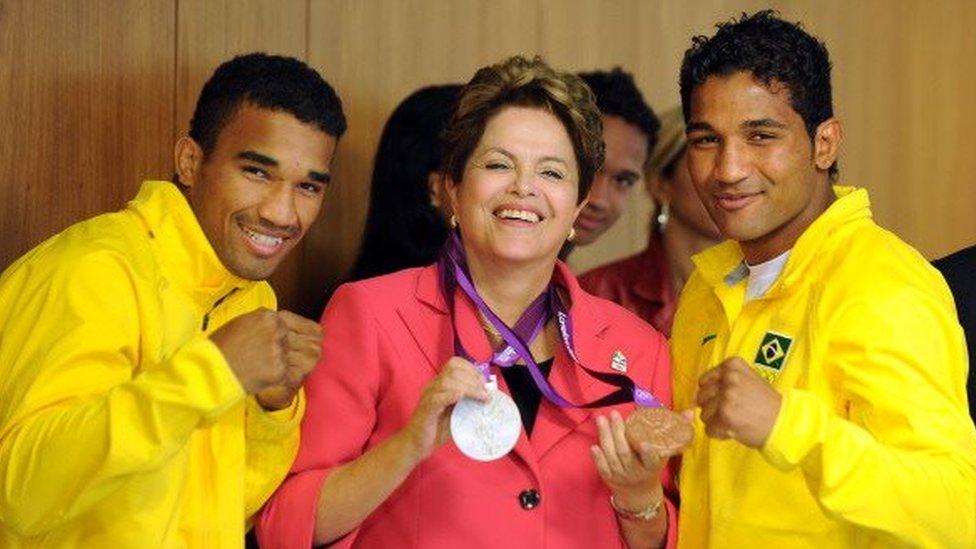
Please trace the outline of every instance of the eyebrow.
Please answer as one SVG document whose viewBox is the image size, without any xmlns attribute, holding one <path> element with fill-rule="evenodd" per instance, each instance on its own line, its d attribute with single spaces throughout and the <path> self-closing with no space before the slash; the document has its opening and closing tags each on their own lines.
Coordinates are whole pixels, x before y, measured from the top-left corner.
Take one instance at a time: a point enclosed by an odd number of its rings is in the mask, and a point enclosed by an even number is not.
<svg viewBox="0 0 976 549">
<path fill-rule="evenodd" d="M 264 154 L 250 150 L 246 150 L 237 154 L 235 158 L 247 160 L 269 167 L 278 167 L 279 163 L 277 160 Z M 332 181 L 330 173 L 311 170 L 309 170 L 307 177 L 313 181 L 326 184 Z"/>
<path fill-rule="evenodd" d="M 516 155 L 501 147 L 490 147 L 478 156 L 483 156 L 491 152 L 496 152 L 502 154 L 507 157 L 514 160 Z M 546 156 L 538 159 L 538 162 L 555 161 L 567 166 L 570 164 L 564 158 L 556 156 Z"/>
<path fill-rule="evenodd" d="M 235 157 L 235 158 L 247 160 L 270 167 L 278 167 L 279 163 L 276 159 L 260 153 L 250 150 L 239 152 Z"/>
<path fill-rule="evenodd" d="M 786 124 L 770 118 L 765 118 L 761 119 L 744 121 L 740 126 L 740 127 L 748 129 L 763 128 L 767 128 L 786 129 L 787 125 Z"/>
<path fill-rule="evenodd" d="M 632 179 L 640 179 L 641 174 L 628 169 L 625 169 L 618 171 L 616 175 L 626 177 Z"/>
<path fill-rule="evenodd" d="M 746 129 L 767 128 L 784 129 L 788 128 L 787 124 L 770 118 L 761 118 L 763 119 L 748 120 L 741 123 L 739 128 Z M 692 122 L 687 125 L 686 133 L 690 133 L 696 131 L 714 131 L 714 128 L 706 122 Z"/>
<path fill-rule="evenodd" d="M 696 131 L 714 131 L 713 127 L 709 124 L 705 122 L 692 122 L 686 125 L 686 133 L 690 133 Z"/>
<path fill-rule="evenodd" d="M 331 183 L 331 174 L 324 172 L 320 172 L 312 170 L 309 170 L 308 174 L 308 178 L 313 181 L 325 184 Z"/>
</svg>

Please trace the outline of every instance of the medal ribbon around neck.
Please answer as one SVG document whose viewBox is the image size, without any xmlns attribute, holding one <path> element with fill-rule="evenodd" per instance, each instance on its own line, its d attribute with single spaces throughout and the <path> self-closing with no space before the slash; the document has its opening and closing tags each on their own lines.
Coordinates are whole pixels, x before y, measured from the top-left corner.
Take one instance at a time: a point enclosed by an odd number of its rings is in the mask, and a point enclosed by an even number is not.
<svg viewBox="0 0 976 549">
<path fill-rule="evenodd" d="M 512 367 L 519 358 L 523 359 L 535 384 L 548 400 L 559 407 L 596 408 L 632 401 L 643 407 L 663 407 L 662 403 L 649 392 L 640 387 L 628 376 L 592 370 L 583 365 L 576 354 L 572 336 L 572 320 L 553 283 L 532 302 L 516 323 L 514 330 L 510 328 L 491 309 L 477 291 L 468 272 L 463 246 L 457 232 L 452 232 L 441 253 L 439 268 L 443 291 L 452 316 L 452 329 L 454 333 L 455 353 L 472 362 L 476 362 L 462 346 L 454 321 L 454 294 L 457 287 L 471 300 L 478 310 L 499 333 L 505 345 L 493 354 L 489 361 L 474 363 L 487 381 L 491 363 L 503 368 Z M 573 362 L 590 376 L 618 389 L 603 397 L 585 404 L 575 404 L 558 394 L 542 373 L 528 348 L 527 342 L 533 341 L 542 331 L 546 323 L 553 315 L 556 319 L 563 344 Z"/>
</svg>

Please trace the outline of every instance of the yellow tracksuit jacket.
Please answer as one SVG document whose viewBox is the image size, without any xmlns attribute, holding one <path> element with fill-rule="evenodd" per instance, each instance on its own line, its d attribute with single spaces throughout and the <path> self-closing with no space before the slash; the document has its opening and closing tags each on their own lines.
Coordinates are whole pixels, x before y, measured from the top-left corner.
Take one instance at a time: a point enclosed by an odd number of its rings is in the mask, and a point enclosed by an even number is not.
<svg viewBox="0 0 976 549">
<path fill-rule="evenodd" d="M 184 197 L 172 182 L 146 182 L 126 209 L 78 223 L 28 252 L 0 276 L 0 548 L 112 547 L 242 547 L 247 522 L 284 477 L 297 450 L 299 422 L 304 403 L 301 396 L 291 408 L 269 414 L 244 393 L 221 353 L 206 336 L 234 317 L 260 307 L 275 309 L 274 293 L 265 282 L 254 283 L 234 277 L 221 265 Z"/>
<path fill-rule="evenodd" d="M 682 293 L 672 335 L 676 409 L 693 408 L 699 375 L 731 356 L 741 356 L 783 396 L 782 407 L 771 434 L 762 450 L 706 437 L 700 418 L 695 420 L 696 440 L 683 459 L 680 478 L 680 548 L 714 547 L 825 548 L 850 547 L 976 547 L 976 431 L 968 415 L 965 388 L 967 369 L 966 349 L 950 293 L 940 275 L 917 252 L 872 221 L 867 191 L 836 187 L 839 198 L 805 232 L 797 242 L 780 277 L 764 297 L 746 303 L 741 248 L 731 240 L 695 256 L 696 269 Z"/>
</svg>

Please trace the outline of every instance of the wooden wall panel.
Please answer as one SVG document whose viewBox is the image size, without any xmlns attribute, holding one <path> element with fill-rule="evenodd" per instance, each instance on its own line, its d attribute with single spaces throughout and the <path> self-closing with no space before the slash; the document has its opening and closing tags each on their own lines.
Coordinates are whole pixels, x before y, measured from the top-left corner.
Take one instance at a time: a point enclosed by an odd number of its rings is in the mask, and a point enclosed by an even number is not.
<svg viewBox="0 0 976 549">
<path fill-rule="evenodd" d="M 218 65 L 236 55 L 258 51 L 295 57 L 304 60 L 306 56 L 307 34 L 307 2 L 303 0 L 177 0 L 177 14 L 178 30 L 176 46 L 177 71 L 175 84 L 177 101 L 176 124 L 178 135 L 186 132 L 198 94 L 206 80 Z"/>
<path fill-rule="evenodd" d="M 340 145 L 335 171 L 335 183 L 330 190 L 324 215 L 306 243 L 308 287 L 322 295 L 343 277 L 357 254 L 367 207 L 372 161 L 383 125 L 395 106 L 408 94 L 425 85 L 467 81 L 478 67 L 516 53 L 538 51 L 541 45 L 542 12 L 532 4 L 516 0 L 489 2 L 462 0 L 455 2 L 373 2 L 311 0 L 310 16 L 309 61 L 339 90 L 350 125 Z M 507 20 L 505 25 L 491 24 L 502 20 Z"/>
<path fill-rule="evenodd" d="M 4 268 L 29 248 L 72 223 L 95 214 L 120 208 L 133 196 L 143 178 L 165 175 L 171 164 L 170 141 L 173 131 L 173 49 L 175 27 L 173 3 L 153 0 L 108 1 L 37 0 L 0 2 L 0 191 L 0 230 L 4 236 L 0 249 L 0 268 Z"/>
<path fill-rule="evenodd" d="M 965 129 L 976 123 L 976 106 L 970 99 L 976 91 L 976 42 L 970 30 L 976 25 L 976 3 L 952 1 L 927 2 L 900 0 L 892 2 L 780 2 L 783 14 L 805 22 L 806 27 L 825 41 L 832 55 L 835 111 L 845 125 L 845 139 L 840 160 L 842 184 L 867 187 L 871 195 L 876 219 L 933 259 L 976 242 L 976 187 L 971 182 L 976 173 L 976 157 L 967 151 Z"/>
<path fill-rule="evenodd" d="M 291 56 L 305 61 L 307 40 L 307 2 L 303 0 L 178 0 L 178 30 L 176 44 L 176 106 L 174 139 L 187 132 L 198 95 L 203 85 L 218 65 L 236 55 L 256 51 Z M 305 312 L 301 278 L 304 248 L 299 246 L 284 261 L 271 280 L 278 296 L 280 307 Z"/>
</svg>

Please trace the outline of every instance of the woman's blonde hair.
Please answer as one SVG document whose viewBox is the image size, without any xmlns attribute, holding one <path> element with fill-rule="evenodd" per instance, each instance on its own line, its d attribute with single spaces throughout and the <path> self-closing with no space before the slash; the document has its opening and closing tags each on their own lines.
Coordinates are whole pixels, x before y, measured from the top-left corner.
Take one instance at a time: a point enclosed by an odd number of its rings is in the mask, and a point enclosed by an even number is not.
<svg viewBox="0 0 976 549">
<path fill-rule="evenodd" d="M 443 140 L 443 172 L 457 182 L 462 181 L 465 165 L 480 140 L 490 118 L 506 106 L 535 107 L 545 109 L 561 121 L 572 142 L 578 167 L 579 183 L 579 202 L 585 198 L 594 176 L 604 161 L 601 114 L 596 105 L 594 96 L 583 80 L 574 74 L 553 69 L 538 56 L 531 60 L 521 56 L 514 56 L 494 65 L 479 69 L 463 89 L 452 117 L 445 130 Z"/>
</svg>

